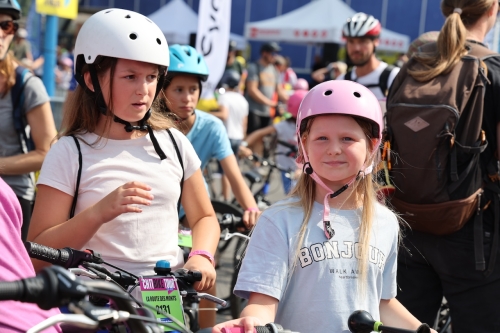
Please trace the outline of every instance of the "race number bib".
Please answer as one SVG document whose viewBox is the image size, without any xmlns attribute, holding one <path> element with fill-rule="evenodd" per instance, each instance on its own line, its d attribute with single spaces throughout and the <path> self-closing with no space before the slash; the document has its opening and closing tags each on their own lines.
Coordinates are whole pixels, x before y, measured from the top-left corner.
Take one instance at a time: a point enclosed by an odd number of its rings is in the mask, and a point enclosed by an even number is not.
<svg viewBox="0 0 500 333">
<path fill-rule="evenodd" d="M 164 326 L 165 332 L 178 332 L 181 328 L 171 320 L 161 313 L 161 311 L 166 312 L 185 325 L 182 302 L 177 283 L 175 277 L 165 277 L 156 276 L 152 277 L 140 277 L 140 285 L 143 302 L 148 304 L 155 308 L 156 308 L 155 316 L 159 321 L 172 324 L 172 327 L 168 327 Z"/>
<path fill-rule="evenodd" d="M 179 230 L 178 237 L 178 246 L 183 247 L 192 248 L 192 235 L 191 230 Z"/>
</svg>

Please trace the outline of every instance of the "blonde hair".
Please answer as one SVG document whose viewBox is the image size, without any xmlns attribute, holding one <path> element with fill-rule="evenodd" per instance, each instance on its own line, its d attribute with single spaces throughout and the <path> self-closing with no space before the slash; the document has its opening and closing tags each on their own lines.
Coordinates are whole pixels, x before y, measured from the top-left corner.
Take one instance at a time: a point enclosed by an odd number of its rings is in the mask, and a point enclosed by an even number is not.
<svg viewBox="0 0 500 333">
<path fill-rule="evenodd" d="M 467 53 L 466 44 L 467 27 L 473 25 L 489 10 L 496 0 L 442 0 L 441 5 L 441 10 L 446 19 L 437 39 L 437 53 L 418 53 L 413 57 L 417 62 L 423 65 L 423 69 L 409 69 L 408 74 L 418 81 L 423 82 L 429 81 L 439 75 L 448 73 L 459 61 L 461 57 Z M 462 11 L 455 11 L 456 7 Z"/>
<path fill-rule="evenodd" d="M 69 95 L 68 106 L 63 114 L 62 129 L 58 135 L 58 138 L 76 134 L 82 134 L 95 131 L 101 114 L 94 94 L 90 94 L 87 88 L 78 85 L 74 93 Z M 108 130 L 111 124 L 113 115 L 112 94 L 115 68 L 118 59 L 110 57 L 102 57 L 102 60 L 95 66 L 98 77 L 101 78 L 109 71 L 110 78 L 109 85 L 110 86 L 108 98 L 109 102 L 107 106 L 107 116 L 105 126 Z M 173 121 L 163 115 L 160 109 L 159 97 L 158 95 L 151 107 L 151 115 L 147 122 L 153 130 L 160 130 L 174 127 Z M 82 66 L 82 75 L 89 71 L 88 65 Z"/>
<path fill-rule="evenodd" d="M 359 235 L 360 253 L 360 259 L 358 266 L 360 277 L 358 281 L 358 288 L 361 296 L 365 294 L 368 266 L 369 245 L 374 216 L 376 202 L 377 202 L 374 179 L 371 173 L 359 178 L 353 184 L 354 190 L 353 192 L 356 197 L 356 201 L 362 200 L 363 206 Z M 315 199 L 316 183 L 309 175 L 302 173 L 296 185 L 291 191 L 290 196 L 294 196 L 300 198 L 298 203 L 304 211 L 304 217 L 298 234 L 293 264 L 288 274 L 292 275 L 296 267 L 299 253 L 302 246 Z M 368 154 L 375 150 L 372 140 L 372 124 L 367 120 L 353 116 L 353 118 L 363 130 L 367 138 L 367 155 L 369 159 L 365 164 L 369 166 L 372 162 L 376 165 L 376 154 Z M 315 117 L 311 117 L 304 120 L 305 124 L 301 128 L 301 137 L 302 143 L 306 141 Z M 302 150 L 299 145 L 299 155 L 303 156 Z"/>
</svg>

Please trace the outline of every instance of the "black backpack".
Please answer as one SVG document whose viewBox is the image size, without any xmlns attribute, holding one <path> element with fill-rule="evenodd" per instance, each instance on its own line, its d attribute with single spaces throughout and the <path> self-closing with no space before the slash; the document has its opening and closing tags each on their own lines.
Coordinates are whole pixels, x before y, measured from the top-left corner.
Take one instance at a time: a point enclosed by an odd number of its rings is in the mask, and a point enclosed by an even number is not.
<svg viewBox="0 0 500 333">
<path fill-rule="evenodd" d="M 378 84 L 373 84 L 365 85 L 366 88 L 371 88 L 380 87 L 385 97 L 386 96 L 388 95 L 389 84 L 388 83 L 389 77 L 392 71 L 392 70 L 396 67 L 392 65 L 388 65 L 383 71 L 380 76 Z M 356 82 L 357 81 L 352 79 L 352 69 L 345 74 L 345 75 L 344 79 L 347 80 Z"/>
</svg>

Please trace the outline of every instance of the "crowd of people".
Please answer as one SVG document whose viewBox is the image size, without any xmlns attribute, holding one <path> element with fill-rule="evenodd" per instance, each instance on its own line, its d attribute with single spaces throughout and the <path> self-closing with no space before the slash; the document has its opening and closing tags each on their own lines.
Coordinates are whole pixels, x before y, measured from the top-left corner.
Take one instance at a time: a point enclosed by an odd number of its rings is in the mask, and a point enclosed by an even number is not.
<svg viewBox="0 0 500 333">
<path fill-rule="evenodd" d="M 275 41 L 261 45 L 259 58 L 246 64 L 237 58 L 235 44 L 230 41 L 225 71 L 218 87 L 218 109 L 208 113 L 197 109 L 202 88 L 210 73 L 202 55 L 189 45 L 169 45 L 161 30 L 139 13 L 115 8 L 92 14 L 79 31 L 72 56 L 61 57 L 56 79 L 61 89 L 69 89 L 73 78 L 77 83 L 67 101 L 61 128 L 57 132 L 47 94 L 40 79 L 21 65 L 33 61 L 24 30 L 19 29 L 20 8 L 16 0 L 0 1 L 0 138 L 0 281 L 14 280 L 34 275 L 49 264 L 29 257 L 23 243 L 27 240 L 57 248 L 94 249 L 109 262 L 139 276 L 153 275 L 156 261 L 166 259 L 172 267 L 201 271 L 203 279 L 194 285 L 197 290 L 215 294 L 215 254 L 221 233 L 202 172 L 212 158 L 217 160 L 227 182 L 224 198 L 229 201 L 229 187 L 243 211 L 244 226 L 252 232 L 233 293 L 249 300 L 239 319 L 216 324 L 214 310 L 200 313 L 200 327 L 219 333 L 225 328 L 242 327 L 247 332 L 273 321 L 297 332 L 348 331 L 347 319 L 354 310 L 364 309 L 386 325 L 411 330 L 434 324 L 444 296 L 449 306 L 454 332 L 500 332 L 500 312 L 496 302 L 500 295 L 499 229 L 500 219 L 499 121 L 500 54 L 489 51 L 482 41 L 494 25 L 500 9 L 498 0 L 442 0 L 442 11 L 446 18 L 442 31 L 426 33 L 413 42 L 397 67 L 376 58 L 382 24 L 372 15 L 358 13 L 348 19 L 342 30 L 349 62 L 334 61 L 311 72 L 311 85 L 294 73 L 289 60 Z M 237 159 L 262 152 L 264 136 L 277 136 L 276 161 L 281 170 L 285 198 L 261 212 L 241 173 Z M 437 166 L 421 179 L 395 176 L 394 198 L 380 191 L 380 175 L 419 169 L 414 165 L 403 167 L 388 156 L 403 155 L 401 133 L 418 148 L 429 129 L 439 131 L 431 138 L 441 140 L 427 161 L 437 161 Z M 43 311 L 29 303 L 9 302 L 0 307 L 0 331 L 21 333 L 60 310 Z M 447 233 L 433 232 L 434 224 L 424 231 L 413 218 L 426 208 L 460 220 L 460 226 Z M 448 195 L 422 197 L 416 202 L 403 202 L 398 188 L 410 183 L 424 191 L 429 179 L 449 178 L 451 183 L 433 184 Z M 429 82 L 434 95 L 452 100 L 451 105 L 430 105 L 418 95 L 407 103 L 400 100 Z M 193 244 L 186 263 L 178 243 L 179 226 L 192 230 Z M 471 124 L 475 124 L 480 134 L 472 143 L 463 141 Z M 396 108 L 414 106 L 418 116 L 409 111 L 399 120 Z M 440 90 L 436 82 L 459 82 L 448 91 Z M 452 113 L 441 128 L 435 126 L 443 112 Z M 465 208 L 460 216 L 451 214 L 457 206 Z M 438 160 L 442 150 L 451 151 L 445 160 Z M 460 115 L 481 115 L 460 121 Z M 57 325 L 48 331 L 62 332 Z"/>
</svg>

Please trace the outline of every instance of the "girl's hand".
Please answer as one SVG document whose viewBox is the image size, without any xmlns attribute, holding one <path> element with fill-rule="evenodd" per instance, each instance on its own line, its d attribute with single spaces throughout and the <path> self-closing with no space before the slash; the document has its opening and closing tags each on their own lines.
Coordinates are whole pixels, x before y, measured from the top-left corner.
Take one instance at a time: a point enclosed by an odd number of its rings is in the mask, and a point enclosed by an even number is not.
<svg viewBox="0 0 500 333">
<path fill-rule="evenodd" d="M 193 271 L 200 271 L 202 275 L 202 280 L 194 284 L 194 288 L 198 291 L 202 291 L 210 289 L 215 284 L 216 274 L 215 268 L 209 259 L 201 255 L 194 255 L 185 263 L 184 268 Z"/>
<path fill-rule="evenodd" d="M 255 225 L 259 216 L 260 216 L 261 212 L 258 208 L 248 208 L 244 213 L 243 218 L 243 222 L 245 226 L 248 230 L 252 229 Z"/>
<path fill-rule="evenodd" d="M 212 333 L 221 333 L 222 328 L 244 327 L 245 332 L 248 333 L 253 333 L 254 331 L 254 327 L 257 326 L 263 326 L 264 324 L 257 317 L 253 317 L 247 316 L 248 317 L 244 317 L 219 324 L 213 327 Z"/>
<path fill-rule="evenodd" d="M 92 207 L 93 212 L 102 223 L 109 222 L 121 214 L 131 212 L 139 213 L 143 211 L 138 205 L 150 205 L 154 195 L 150 194 L 151 187 L 143 183 L 135 181 L 132 181 L 120 186 L 98 202 Z"/>
</svg>

